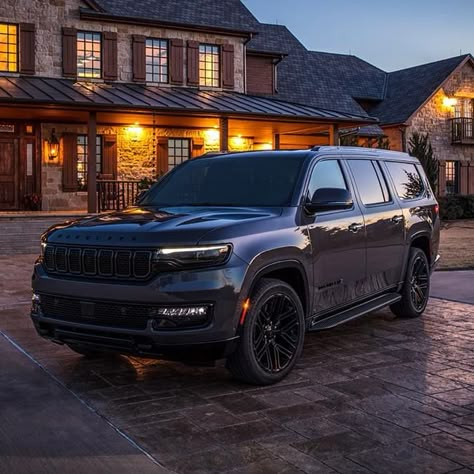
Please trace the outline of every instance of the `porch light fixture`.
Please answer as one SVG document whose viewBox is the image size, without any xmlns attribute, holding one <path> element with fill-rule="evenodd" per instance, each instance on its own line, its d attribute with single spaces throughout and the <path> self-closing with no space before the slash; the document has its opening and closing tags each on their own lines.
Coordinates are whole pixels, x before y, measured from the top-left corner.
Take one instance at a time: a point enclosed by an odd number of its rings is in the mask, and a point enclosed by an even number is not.
<svg viewBox="0 0 474 474">
<path fill-rule="evenodd" d="M 135 122 L 134 125 L 128 127 L 127 130 L 129 137 L 132 142 L 138 142 L 141 138 L 143 132 L 143 128 L 139 126 L 139 122 Z"/>
<path fill-rule="evenodd" d="M 205 140 L 209 145 L 214 145 L 218 143 L 219 142 L 220 134 L 219 130 L 215 129 L 207 129 L 209 130 L 205 130 L 204 134 Z"/>
<path fill-rule="evenodd" d="M 443 100 L 443 105 L 448 108 L 449 108 L 453 107 L 457 105 L 457 99 L 452 97 L 444 97 Z"/>
<path fill-rule="evenodd" d="M 59 155 L 59 151 L 60 143 L 55 133 L 55 129 L 53 127 L 51 134 L 51 135 L 48 141 L 48 157 L 50 161 L 55 161 L 58 159 Z"/>
</svg>

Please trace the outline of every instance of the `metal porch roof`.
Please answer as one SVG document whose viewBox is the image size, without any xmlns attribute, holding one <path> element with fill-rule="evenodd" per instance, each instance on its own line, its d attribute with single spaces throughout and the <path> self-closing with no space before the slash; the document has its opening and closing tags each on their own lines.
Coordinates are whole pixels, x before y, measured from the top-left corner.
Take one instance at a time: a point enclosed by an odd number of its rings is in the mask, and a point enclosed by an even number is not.
<svg viewBox="0 0 474 474">
<path fill-rule="evenodd" d="M 27 77 L 0 77 L 0 105 L 19 104 L 35 106 L 48 105 L 67 106 L 93 109 L 97 108 L 105 110 L 121 109 L 126 110 L 147 110 L 159 112 L 235 115 L 250 115 L 264 117 L 313 120 L 320 121 L 373 123 L 378 121 L 372 117 L 341 112 L 297 104 L 267 97 L 253 96 L 227 91 L 214 91 L 185 88 L 169 88 L 127 83 L 96 83 L 53 78 Z"/>
</svg>

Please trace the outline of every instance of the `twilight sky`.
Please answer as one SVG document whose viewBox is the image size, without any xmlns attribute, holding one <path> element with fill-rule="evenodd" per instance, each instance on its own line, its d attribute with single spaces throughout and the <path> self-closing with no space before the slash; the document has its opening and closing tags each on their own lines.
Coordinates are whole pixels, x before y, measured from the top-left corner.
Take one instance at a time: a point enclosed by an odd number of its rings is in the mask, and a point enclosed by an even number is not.
<svg viewBox="0 0 474 474">
<path fill-rule="evenodd" d="M 451 57 L 470 52 L 474 55 L 474 0 L 301 0 L 243 0 L 243 2 L 261 22 L 284 24 L 293 32 L 308 49 L 356 55 L 386 71 L 390 71 Z"/>
</svg>

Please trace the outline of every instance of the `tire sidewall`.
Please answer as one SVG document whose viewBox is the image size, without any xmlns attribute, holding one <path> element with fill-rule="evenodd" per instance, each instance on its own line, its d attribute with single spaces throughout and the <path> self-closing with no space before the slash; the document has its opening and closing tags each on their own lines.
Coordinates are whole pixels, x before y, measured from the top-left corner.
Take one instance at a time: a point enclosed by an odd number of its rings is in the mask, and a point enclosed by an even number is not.
<svg viewBox="0 0 474 474">
<path fill-rule="evenodd" d="M 256 292 L 255 297 L 251 297 L 250 302 L 250 309 L 245 320 L 243 329 L 241 342 L 244 351 L 253 370 L 260 378 L 268 383 L 274 383 L 283 379 L 292 370 L 302 351 L 304 343 L 305 325 L 304 311 L 299 297 L 295 291 L 287 284 L 283 282 L 268 280 L 263 290 Z M 269 298 L 277 294 L 283 294 L 289 297 L 295 305 L 297 316 L 299 320 L 299 338 L 296 352 L 288 366 L 279 372 L 274 374 L 268 372 L 261 368 L 255 356 L 253 348 L 253 338 L 252 333 L 256 319 L 263 305 L 267 302 Z"/>
<path fill-rule="evenodd" d="M 429 298 L 431 281 L 428 260 L 425 253 L 421 249 L 417 248 L 411 248 L 407 271 L 406 280 L 404 291 L 404 296 L 410 308 L 414 315 L 418 316 L 422 314 L 425 310 L 428 303 Z M 422 258 L 428 270 L 427 291 L 427 296 L 425 301 L 421 310 L 417 309 L 413 304 L 410 293 L 411 289 L 411 283 L 410 283 L 413 273 L 414 263 L 418 258 Z"/>
</svg>

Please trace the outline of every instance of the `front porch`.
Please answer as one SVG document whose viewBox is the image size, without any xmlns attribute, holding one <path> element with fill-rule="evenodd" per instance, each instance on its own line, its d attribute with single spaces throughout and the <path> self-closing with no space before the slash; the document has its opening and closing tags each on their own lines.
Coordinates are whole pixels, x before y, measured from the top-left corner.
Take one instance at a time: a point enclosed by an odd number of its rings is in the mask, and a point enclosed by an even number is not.
<svg viewBox="0 0 474 474">
<path fill-rule="evenodd" d="M 61 81 L 29 80 L 28 85 L 9 78 L 9 98 L 0 97 L 0 156 L 9 166 L 0 167 L 0 211 L 21 211 L 34 208 L 45 211 L 73 211 L 94 212 L 122 208 L 132 204 L 140 190 L 181 162 L 209 152 L 308 148 L 318 145 L 337 145 L 339 127 L 346 128 L 374 123 L 374 119 L 283 102 L 273 99 L 226 92 L 163 89 L 141 86 L 82 84 Z M 44 95 L 54 96 L 50 88 L 54 85 L 59 96 L 46 101 Z M 24 96 L 27 92 L 31 100 L 15 97 L 16 90 Z M 7 88 L 0 82 L 0 92 Z"/>
</svg>

